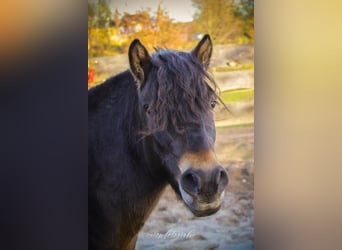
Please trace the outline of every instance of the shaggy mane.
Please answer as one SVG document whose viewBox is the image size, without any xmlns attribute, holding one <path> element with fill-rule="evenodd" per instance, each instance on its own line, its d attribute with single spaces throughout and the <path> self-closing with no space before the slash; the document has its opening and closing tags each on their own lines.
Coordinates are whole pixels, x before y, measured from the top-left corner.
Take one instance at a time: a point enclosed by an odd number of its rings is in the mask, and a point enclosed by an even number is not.
<svg viewBox="0 0 342 250">
<path fill-rule="evenodd" d="M 205 70 L 202 65 L 195 56 L 191 53 L 182 52 L 158 48 L 156 48 L 156 52 L 152 56 L 152 67 L 149 73 L 146 86 L 149 93 L 152 93 L 152 101 L 150 110 L 150 116 L 149 123 L 150 133 L 171 129 L 179 133 L 183 133 L 187 127 L 193 127 L 193 125 L 205 125 L 205 121 L 209 118 L 212 119 L 212 108 L 210 102 L 218 99 L 218 86 L 214 80 Z"/>
</svg>

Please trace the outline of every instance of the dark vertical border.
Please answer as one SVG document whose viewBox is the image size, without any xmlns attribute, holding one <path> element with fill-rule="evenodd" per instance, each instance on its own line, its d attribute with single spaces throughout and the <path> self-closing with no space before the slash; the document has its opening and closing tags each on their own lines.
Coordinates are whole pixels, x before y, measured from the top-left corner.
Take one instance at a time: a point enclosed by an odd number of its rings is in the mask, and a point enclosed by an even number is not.
<svg viewBox="0 0 342 250">
<path fill-rule="evenodd" d="M 47 46 L 42 46 L 39 54 L 32 53 L 30 58 L 8 71 L 1 69 L 0 82 L 0 178 L 0 241 L 1 249 L 68 250 L 87 249 L 87 6 L 86 2 L 79 1 L 72 9 L 59 14 L 61 22 L 66 18 L 71 20 L 68 25 L 42 33 L 38 40 Z M 48 23 L 50 20 L 40 20 Z"/>
</svg>

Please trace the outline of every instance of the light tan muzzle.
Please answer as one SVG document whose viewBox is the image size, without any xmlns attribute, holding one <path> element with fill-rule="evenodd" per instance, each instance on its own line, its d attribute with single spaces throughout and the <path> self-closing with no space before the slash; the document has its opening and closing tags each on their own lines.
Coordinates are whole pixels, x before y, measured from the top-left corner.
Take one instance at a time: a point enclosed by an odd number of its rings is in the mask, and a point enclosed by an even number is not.
<svg viewBox="0 0 342 250">
<path fill-rule="evenodd" d="M 218 162 L 213 151 L 209 150 L 197 152 L 186 152 L 181 158 L 179 162 L 179 167 L 182 172 L 179 185 L 182 197 L 183 200 L 190 210 L 197 216 L 206 216 L 214 213 L 220 209 L 222 198 L 224 194 L 224 190 L 228 183 L 228 175 L 225 170 Z"/>
</svg>

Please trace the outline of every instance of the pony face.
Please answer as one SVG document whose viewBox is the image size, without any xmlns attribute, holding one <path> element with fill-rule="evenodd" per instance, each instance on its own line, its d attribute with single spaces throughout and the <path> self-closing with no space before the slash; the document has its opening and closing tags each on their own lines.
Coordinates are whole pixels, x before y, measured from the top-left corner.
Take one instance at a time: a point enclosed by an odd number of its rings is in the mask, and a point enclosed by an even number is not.
<svg viewBox="0 0 342 250">
<path fill-rule="evenodd" d="M 143 127 L 143 131 L 148 137 L 150 149 L 157 155 L 168 177 L 169 182 L 175 191 L 182 199 L 188 208 L 197 216 L 205 216 L 215 213 L 220 207 L 225 188 L 228 183 L 228 175 L 215 156 L 214 146 L 216 133 L 213 115 L 217 97 L 215 92 L 216 84 L 206 72 L 210 60 L 212 49 L 212 44 L 208 34 L 199 43 L 194 50 L 189 53 L 169 50 L 159 50 L 151 57 L 143 45 L 136 39 L 130 46 L 129 55 L 131 70 L 137 81 L 139 96 L 139 111 Z"/>
</svg>

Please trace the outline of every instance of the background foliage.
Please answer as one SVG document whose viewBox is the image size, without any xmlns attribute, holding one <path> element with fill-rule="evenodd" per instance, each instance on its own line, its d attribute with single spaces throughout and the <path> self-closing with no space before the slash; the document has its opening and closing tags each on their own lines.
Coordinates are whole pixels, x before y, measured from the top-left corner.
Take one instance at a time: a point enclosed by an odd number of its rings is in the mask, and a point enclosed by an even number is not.
<svg viewBox="0 0 342 250">
<path fill-rule="evenodd" d="M 95 2 L 88 2 L 88 57 L 110 56 L 127 52 L 130 40 L 137 37 L 146 45 L 149 50 L 153 50 L 153 46 L 157 44 L 161 47 L 168 47 L 176 49 L 182 49 L 191 48 L 201 37 L 204 33 L 209 33 L 213 40 L 214 44 L 219 44 L 236 43 L 241 44 L 254 42 L 254 0 L 241 0 L 237 1 L 229 0 L 192 0 L 193 4 L 197 10 L 194 16 L 193 22 L 176 22 L 169 17 L 167 10 L 159 6 L 156 12 L 153 12 L 149 9 L 142 9 L 133 14 L 127 13 L 120 13 L 117 9 L 112 11 L 109 7 L 109 2 L 105 0 L 99 0 Z"/>
</svg>

